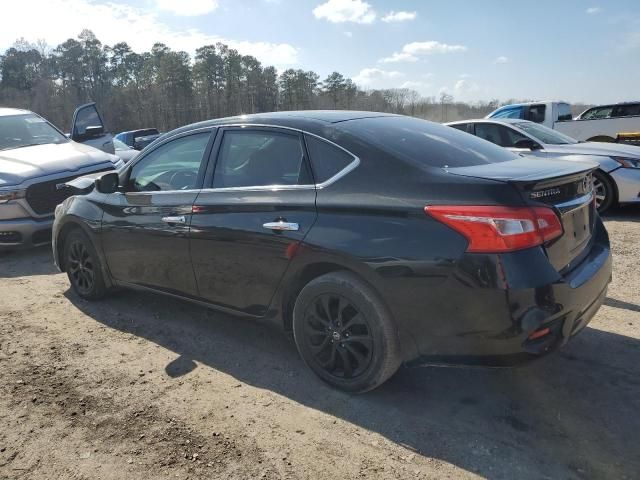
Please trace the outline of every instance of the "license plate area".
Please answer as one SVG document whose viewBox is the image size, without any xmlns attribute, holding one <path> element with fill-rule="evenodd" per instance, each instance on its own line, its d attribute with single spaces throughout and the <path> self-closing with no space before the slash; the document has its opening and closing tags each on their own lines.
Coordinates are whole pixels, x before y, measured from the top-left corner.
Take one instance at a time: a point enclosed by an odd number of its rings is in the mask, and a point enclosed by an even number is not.
<svg viewBox="0 0 640 480">
<path fill-rule="evenodd" d="M 562 216 L 562 221 L 568 243 L 571 253 L 576 253 L 591 236 L 593 225 L 593 219 L 591 203 L 586 203 L 585 205 L 565 213 Z"/>
</svg>

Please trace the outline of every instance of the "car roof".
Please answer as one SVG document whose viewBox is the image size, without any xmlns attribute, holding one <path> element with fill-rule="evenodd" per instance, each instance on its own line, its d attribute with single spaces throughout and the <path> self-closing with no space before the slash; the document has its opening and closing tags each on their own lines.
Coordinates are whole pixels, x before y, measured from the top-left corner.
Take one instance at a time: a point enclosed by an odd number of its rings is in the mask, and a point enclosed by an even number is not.
<svg viewBox="0 0 640 480">
<path fill-rule="evenodd" d="M 26 114 L 30 114 L 34 112 L 22 109 L 8 108 L 4 107 L 0 107 L 0 117 L 5 116 L 19 115 Z"/>
<path fill-rule="evenodd" d="M 286 127 L 309 131 L 315 133 L 324 127 L 342 122 L 359 119 L 381 117 L 396 117 L 400 115 L 377 112 L 336 110 L 308 110 L 306 111 L 286 111 L 251 114 L 208 120 L 185 126 L 170 132 L 172 136 L 176 134 L 200 128 L 229 125 L 242 124 L 269 125 Z"/>
<path fill-rule="evenodd" d="M 450 122 L 446 123 L 446 125 L 452 125 L 474 123 L 484 123 L 507 124 L 534 123 L 530 121 L 521 119 L 507 118 L 485 118 L 481 119 L 474 119 L 458 121 Z"/>
</svg>

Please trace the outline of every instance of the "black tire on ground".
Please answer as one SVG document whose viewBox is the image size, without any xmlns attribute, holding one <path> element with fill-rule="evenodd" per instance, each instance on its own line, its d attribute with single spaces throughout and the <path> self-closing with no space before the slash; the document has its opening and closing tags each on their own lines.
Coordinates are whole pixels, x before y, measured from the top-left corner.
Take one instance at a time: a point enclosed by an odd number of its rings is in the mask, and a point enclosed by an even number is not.
<svg viewBox="0 0 640 480">
<path fill-rule="evenodd" d="M 104 297 L 108 290 L 105 284 L 99 257 L 92 243 L 85 233 L 78 229 L 69 232 L 64 241 L 64 264 L 69 280 L 74 291 L 82 298 L 88 300 L 96 300 Z"/>
<path fill-rule="evenodd" d="M 593 173 L 594 181 L 594 192 L 596 196 L 596 204 L 599 213 L 603 213 L 611 207 L 615 202 L 615 189 L 612 181 L 606 173 L 597 170 Z"/>
<path fill-rule="evenodd" d="M 305 363 L 323 380 L 332 386 L 348 392 L 361 393 L 374 389 L 383 383 L 395 373 L 401 364 L 401 357 L 397 329 L 387 309 L 377 294 L 368 284 L 349 272 L 340 271 L 326 274 L 314 279 L 303 288 L 296 300 L 293 313 L 293 333 L 298 350 Z"/>
</svg>

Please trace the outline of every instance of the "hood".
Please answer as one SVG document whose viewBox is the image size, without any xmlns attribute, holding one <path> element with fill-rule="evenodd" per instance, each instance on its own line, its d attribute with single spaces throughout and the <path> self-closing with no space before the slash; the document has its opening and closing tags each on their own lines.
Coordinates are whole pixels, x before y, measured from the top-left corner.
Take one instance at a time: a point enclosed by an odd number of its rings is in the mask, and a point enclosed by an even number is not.
<svg viewBox="0 0 640 480">
<path fill-rule="evenodd" d="M 80 170 L 109 163 L 114 164 L 118 161 L 118 157 L 89 146 L 70 141 L 60 144 L 47 144 L 0 151 L 0 187 L 18 185 L 27 180 L 55 174 L 70 175 Z"/>
<path fill-rule="evenodd" d="M 585 142 L 576 144 L 562 145 L 555 145 L 545 144 L 544 149 L 549 152 L 567 154 L 610 156 L 640 158 L 640 147 L 631 145 L 613 143 L 595 142 Z"/>
</svg>

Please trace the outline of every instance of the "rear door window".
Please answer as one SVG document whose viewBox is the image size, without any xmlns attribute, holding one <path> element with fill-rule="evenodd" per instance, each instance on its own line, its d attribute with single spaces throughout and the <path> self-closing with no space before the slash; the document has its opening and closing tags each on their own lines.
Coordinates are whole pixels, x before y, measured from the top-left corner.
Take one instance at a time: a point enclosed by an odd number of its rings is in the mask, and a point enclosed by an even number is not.
<svg viewBox="0 0 640 480">
<path fill-rule="evenodd" d="M 472 133 L 470 128 L 471 124 L 463 123 L 464 124 L 460 124 L 448 125 L 451 127 L 464 132 L 471 133 Z"/>
<path fill-rule="evenodd" d="M 626 104 L 624 105 L 619 105 L 614 108 L 611 115 L 613 117 L 617 117 L 636 116 L 640 115 L 640 104 Z"/>
<path fill-rule="evenodd" d="M 572 114 L 570 105 L 565 103 L 559 103 L 558 106 L 558 121 L 569 121 L 573 119 L 573 115 Z"/>
<path fill-rule="evenodd" d="M 543 123 L 545 119 L 546 109 L 546 105 L 542 104 L 537 105 L 533 105 L 529 106 L 526 119 L 536 123 Z"/>
<path fill-rule="evenodd" d="M 613 108 L 612 106 L 607 106 L 605 107 L 597 107 L 587 111 L 581 117 L 581 119 L 595 119 L 610 118 Z"/>
<path fill-rule="evenodd" d="M 311 135 L 305 135 L 305 140 L 311 163 L 315 182 L 318 184 L 326 181 L 333 177 L 352 163 L 356 158 L 344 150 L 328 142 Z"/>
<path fill-rule="evenodd" d="M 360 143 L 364 140 L 368 144 L 392 156 L 421 166 L 442 167 L 457 167 L 478 165 L 513 160 L 519 157 L 507 150 L 483 141 L 471 135 L 447 126 L 411 117 L 395 116 L 381 116 L 347 121 L 336 124 L 336 128 L 355 137 Z"/>
</svg>

